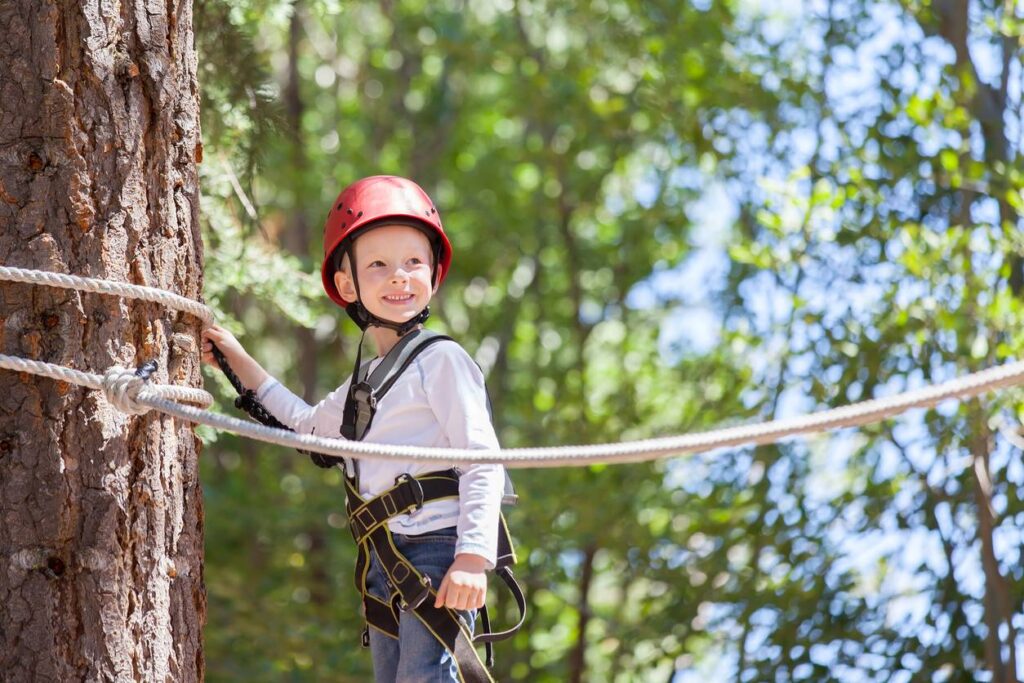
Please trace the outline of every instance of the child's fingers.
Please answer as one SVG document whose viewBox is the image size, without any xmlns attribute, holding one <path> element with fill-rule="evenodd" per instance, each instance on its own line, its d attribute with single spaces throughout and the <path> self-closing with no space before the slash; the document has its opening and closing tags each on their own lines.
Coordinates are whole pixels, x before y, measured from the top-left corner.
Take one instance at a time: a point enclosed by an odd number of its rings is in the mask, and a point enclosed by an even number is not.
<svg viewBox="0 0 1024 683">
<path fill-rule="evenodd" d="M 449 585 L 449 579 L 447 573 L 438 589 L 434 607 L 439 608 L 443 606 L 447 598 Z"/>
<path fill-rule="evenodd" d="M 461 591 L 458 586 L 454 586 L 449 589 L 446 599 L 444 603 L 446 607 L 453 609 L 463 609 L 463 605 L 465 601 L 464 591 Z"/>
<path fill-rule="evenodd" d="M 233 338 L 226 330 L 212 330 L 212 328 L 204 331 L 203 338 L 204 349 L 212 351 L 213 344 L 217 346 L 223 350 L 225 350 L 232 345 Z"/>
<path fill-rule="evenodd" d="M 207 328 L 202 331 L 202 337 L 205 339 L 211 339 L 218 340 L 223 338 L 223 329 L 215 326 Z"/>
<path fill-rule="evenodd" d="M 477 588 L 470 588 L 462 597 L 460 609 L 467 610 L 477 609 L 482 605 L 483 599 L 482 600 L 483 592 Z"/>
<path fill-rule="evenodd" d="M 227 350 L 229 342 L 234 339 L 227 330 L 217 324 L 213 324 L 201 331 L 202 346 L 201 361 L 215 368 L 219 368 L 220 364 L 214 356 L 213 351 L 215 344 L 222 350 Z"/>
<path fill-rule="evenodd" d="M 451 609 L 460 610 L 465 610 L 474 609 L 480 606 L 482 593 L 479 589 L 469 585 L 463 586 L 453 585 L 449 590 L 444 604 Z"/>
</svg>

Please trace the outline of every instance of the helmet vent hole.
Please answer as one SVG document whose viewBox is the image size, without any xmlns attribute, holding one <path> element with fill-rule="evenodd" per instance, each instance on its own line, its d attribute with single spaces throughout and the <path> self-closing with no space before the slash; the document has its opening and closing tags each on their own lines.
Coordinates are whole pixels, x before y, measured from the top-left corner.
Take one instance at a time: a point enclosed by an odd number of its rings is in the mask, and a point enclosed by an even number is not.
<svg viewBox="0 0 1024 683">
<path fill-rule="evenodd" d="M 343 203 L 338 203 L 336 207 L 336 210 L 341 210 L 343 207 Z"/>
<path fill-rule="evenodd" d="M 354 214 L 353 213 L 352 209 L 350 207 L 348 210 L 347 208 L 347 213 L 350 215 Z"/>
<path fill-rule="evenodd" d="M 359 211 L 356 216 L 357 218 L 361 218 L 363 214 L 363 212 L 361 211 Z"/>
</svg>

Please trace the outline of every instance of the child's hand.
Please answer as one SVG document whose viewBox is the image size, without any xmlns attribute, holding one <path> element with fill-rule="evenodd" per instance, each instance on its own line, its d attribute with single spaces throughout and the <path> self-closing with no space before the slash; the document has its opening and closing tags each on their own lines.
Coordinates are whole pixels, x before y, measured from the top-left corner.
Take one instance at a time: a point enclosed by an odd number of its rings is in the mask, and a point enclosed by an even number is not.
<svg viewBox="0 0 1024 683">
<path fill-rule="evenodd" d="M 485 558 L 471 553 L 459 553 L 444 578 L 438 591 L 434 606 L 438 608 L 444 606 L 452 609 L 461 610 L 479 609 L 484 605 L 487 587 L 487 580 L 485 572 L 487 564 Z"/>
<path fill-rule="evenodd" d="M 217 325 L 212 325 L 202 331 L 202 361 L 215 367 L 219 367 L 213 355 L 212 347 L 214 343 L 230 362 L 235 358 L 247 355 L 243 348 L 234 336 L 227 330 Z"/>
<path fill-rule="evenodd" d="M 269 376 L 263 368 L 253 359 L 249 355 L 233 335 L 225 329 L 215 324 L 202 331 L 202 361 L 215 367 L 219 367 L 212 353 L 212 345 L 216 344 L 235 373 L 246 388 L 254 390 L 260 386 Z"/>
</svg>

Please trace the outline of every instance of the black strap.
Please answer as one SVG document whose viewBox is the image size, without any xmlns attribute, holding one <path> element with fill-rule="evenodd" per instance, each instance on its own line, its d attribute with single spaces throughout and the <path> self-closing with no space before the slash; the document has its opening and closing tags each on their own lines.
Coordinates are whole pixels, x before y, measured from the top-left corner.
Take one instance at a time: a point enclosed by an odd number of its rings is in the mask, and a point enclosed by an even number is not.
<svg viewBox="0 0 1024 683">
<path fill-rule="evenodd" d="M 360 339 L 350 385 L 343 412 L 342 436 L 351 440 L 362 440 L 371 425 L 378 404 L 389 391 L 416 357 L 431 344 L 447 340 L 454 341 L 451 337 L 425 329 L 419 329 L 411 332 L 402 337 L 371 373 L 369 369 L 372 361 L 362 362 L 361 357 L 363 338 Z M 510 477 L 506 469 L 502 504 L 516 504 L 518 500 Z M 491 402 L 485 386 L 486 403 L 489 416 L 493 419 Z M 357 461 L 353 468 L 358 473 Z"/>
<path fill-rule="evenodd" d="M 457 499 L 459 495 L 458 474 L 451 470 L 419 476 L 415 478 L 404 474 L 393 488 L 357 506 L 351 507 L 348 512 L 350 529 L 357 544 L 362 543 L 370 533 L 393 517 L 411 512 L 422 507 L 424 503 L 446 499 Z"/>
<path fill-rule="evenodd" d="M 366 617 L 370 627 L 397 638 L 397 611 L 413 609 L 420 613 L 420 606 L 434 593 L 428 579 L 417 571 L 394 546 L 387 524 L 389 519 L 416 509 L 429 502 L 458 496 L 459 473 L 455 469 L 428 473 L 415 478 L 404 475 L 393 488 L 369 500 L 360 498 L 355 480 L 346 477 L 347 507 L 350 530 L 358 546 L 355 577 L 356 588 L 363 594 Z M 495 571 L 511 592 L 519 610 L 519 620 L 511 629 L 499 632 L 491 632 L 489 614 L 481 612 L 483 632 L 470 640 L 487 645 L 487 661 L 493 661 L 492 643 L 509 638 L 516 633 L 525 621 L 526 599 L 510 570 L 516 559 L 503 514 L 499 519 L 498 554 Z M 365 582 L 369 566 L 369 549 L 372 544 L 398 596 L 389 604 L 367 593 Z M 453 632 L 446 635 L 446 647 L 457 639 Z M 428 625 L 432 631 L 441 627 L 431 621 Z"/>
<path fill-rule="evenodd" d="M 436 592 L 428 577 L 419 573 L 395 547 L 391 535 L 383 528 L 379 528 L 371 537 L 371 543 L 389 580 L 396 589 L 399 596 L 398 607 L 399 611 L 412 612 L 447 650 L 452 653 L 461 681 L 468 683 L 494 683 L 492 678 L 474 648 L 472 636 L 465 622 L 457 612 L 446 607 L 434 608 Z"/>
<path fill-rule="evenodd" d="M 416 316 L 402 323 L 395 323 L 379 317 L 370 312 L 359 300 L 345 305 L 345 310 L 350 319 L 363 331 L 372 326 L 390 328 L 402 336 L 417 325 L 424 323 L 430 317 L 430 310 L 429 306 L 424 307 Z"/>
<path fill-rule="evenodd" d="M 419 572 L 395 546 L 391 534 L 386 525 L 378 525 L 366 538 L 360 546 L 360 554 L 368 553 L 368 545 L 372 547 L 388 580 L 395 592 L 390 605 L 369 594 L 363 584 L 360 588 L 364 596 L 364 604 L 368 626 L 393 637 L 398 637 L 398 614 L 411 611 L 435 638 L 452 654 L 460 680 L 466 683 L 495 683 L 474 648 L 472 635 L 458 612 L 445 607 L 439 608 L 434 607 L 436 592 L 428 576 Z"/>
<path fill-rule="evenodd" d="M 492 633 L 486 606 L 481 611 L 482 633 L 473 638 L 459 614 L 447 608 L 434 608 L 431 596 L 437 596 L 428 577 L 420 573 L 395 547 L 386 523 L 390 518 L 417 509 L 427 502 L 458 496 L 458 471 L 449 470 L 427 474 L 417 478 L 406 475 L 390 490 L 367 501 L 360 498 L 355 478 L 345 477 L 350 527 L 358 547 L 355 576 L 356 588 L 362 593 L 367 626 L 396 639 L 400 612 L 411 610 L 425 626 L 453 655 L 461 679 L 467 683 L 494 683 L 487 668 L 493 665 L 493 642 L 512 637 L 525 622 L 526 599 L 509 568 L 516 560 L 504 516 L 500 516 L 496 573 L 510 589 L 520 612 L 519 622 L 504 632 Z M 362 337 L 357 352 L 355 369 L 344 411 L 342 434 L 349 438 L 346 429 L 360 441 L 369 427 L 378 401 L 387 393 L 416 356 L 430 344 L 451 338 L 423 330 L 415 330 L 402 338 L 371 374 L 368 363 L 361 364 Z M 239 395 L 234 404 L 263 425 L 294 431 L 273 417 L 252 391 L 245 388 L 215 343 L 211 348 L 215 359 Z M 369 548 L 372 544 L 395 591 L 390 602 L 381 601 L 366 590 L 366 577 L 369 567 Z M 343 459 L 301 450 L 322 467 L 333 467 Z M 474 642 L 484 643 L 486 650 L 486 668 L 476 653 Z M 506 496 L 512 490 L 506 473 Z M 368 646 L 368 631 L 364 631 L 363 644 Z M 360 387 L 360 392 L 353 392 L 352 386 Z"/>
<path fill-rule="evenodd" d="M 259 423 L 270 427 L 295 432 L 291 428 L 277 420 L 258 399 L 254 391 L 245 387 L 231 367 L 223 353 L 216 345 L 211 342 L 211 351 L 219 367 L 239 395 L 234 402 L 235 407 L 242 410 Z M 340 458 L 305 450 L 297 449 L 301 453 L 309 455 L 312 461 L 320 467 L 330 468 L 344 461 Z"/>
<path fill-rule="evenodd" d="M 489 618 L 484 625 L 484 632 L 474 637 L 474 641 L 489 644 L 510 638 L 520 629 L 525 621 L 526 609 L 526 601 L 524 592 L 515 579 L 510 566 L 500 566 L 495 569 L 495 574 L 500 577 L 512 594 L 519 611 L 519 620 L 515 625 L 505 631 L 491 632 Z"/>
<path fill-rule="evenodd" d="M 361 361 L 361 339 L 343 413 L 342 435 L 351 440 L 362 440 L 371 425 L 378 404 L 416 357 L 430 345 L 451 338 L 432 331 L 421 329 L 413 331 L 402 337 L 386 355 L 372 373 L 369 372 L 369 362 L 364 365 Z"/>
</svg>

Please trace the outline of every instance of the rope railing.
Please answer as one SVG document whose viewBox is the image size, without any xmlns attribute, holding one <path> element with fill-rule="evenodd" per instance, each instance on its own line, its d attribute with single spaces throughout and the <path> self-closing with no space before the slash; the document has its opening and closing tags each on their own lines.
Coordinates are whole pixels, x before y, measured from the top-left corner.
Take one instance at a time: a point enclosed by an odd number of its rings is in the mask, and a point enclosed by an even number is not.
<svg viewBox="0 0 1024 683">
<path fill-rule="evenodd" d="M 213 398 L 201 389 L 150 384 L 131 370 L 113 367 L 102 377 L 59 366 L 0 354 L 0 368 L 31 373 L 104 391 L 111 403 L 128 412 L 141 414 L 152 408 L 182 420 L 205 425 L 269 443 L 341 457 L 412 460 L 445 463 L 501 463 L 513 468 L 532 468 L 634 463 L 737 446 L 773 443 L 791 437 L 878 422 L 911 409 L 931 407 L 947 400 L 964 398 L 1024 383 L 1024 361 L 1017 361 L 914 390 L 795 417 L 690 434 L 607 444 L 483 450 L 413 447 L 326 438 L 276 429 L 205 410 Z M 133 297 L 138 286 L 111 283 L 119 287 L 99 287 L 94 280 L 87 291 Z M 18 270 L 18 281 L 69 287 L 36 275 L 37 271 Z M 213 318 L 193 311 L 195 305 L 210 313 L 207 307 L 171 294 L 194 305 L 186 309 L 209 324 Z M 0 267 L 0 280 L 7 279 L 9 268 Z M 150 292 L 148 300 L 164 303 Z M 199 408 L 182 403 L 197 403 Z"/>
<path fill-rule="evenodd" d="M 0 280 L 76 290 L 142 300 L 163 305 L 169 308 L 194 315 L 208 326 L 214 322 L 213 310 L 201 303 L 159 288 L 52 272 L 4 266 L 0 266 Z"/>
<path fill-rule="evenodd" d="M 133 403 L 136 394 L 145 387 L 148 395 L 171 401 L 195 404 L 205 408 L 209 407 L 214 401 L 213 396 L 205 390 L 184 386 L 150 384 L 137 375 L 134 371 L 116 366 L 109 368 L 103 376 L 54 364 L 1 354 L 0 355 L 0 368 L 18 372 L 23 372 L 104 392 L 109 402 L 125 412 L 140 414 L 148 411 Z M 132 382 L 136 378 L 140 383 Z"/>
</svg>

